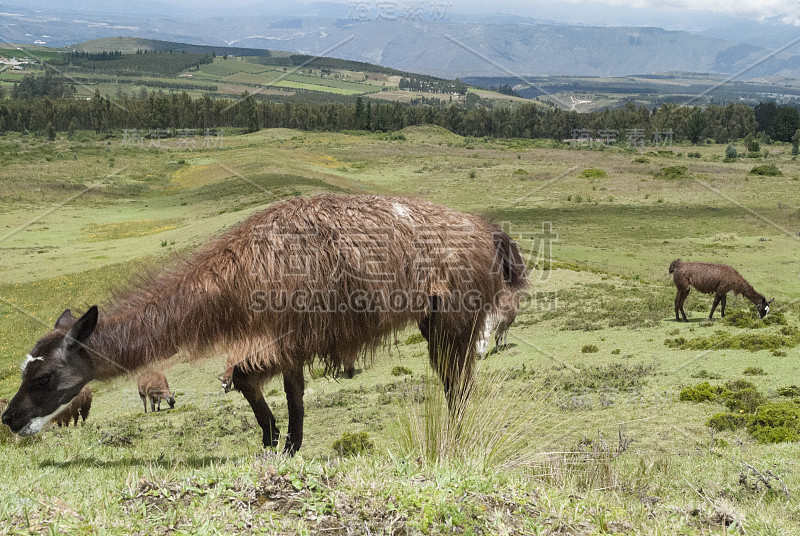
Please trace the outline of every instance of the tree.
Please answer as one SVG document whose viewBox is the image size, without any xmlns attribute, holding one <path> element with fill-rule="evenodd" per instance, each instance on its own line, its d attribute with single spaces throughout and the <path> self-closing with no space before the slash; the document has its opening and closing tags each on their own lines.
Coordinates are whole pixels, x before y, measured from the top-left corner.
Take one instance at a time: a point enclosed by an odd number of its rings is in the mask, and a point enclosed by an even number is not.
<svg viewBox="0 0 800 536">
<path fill-rule="evenodd" d="M 773 101 L 768 102 L 761 102 L 754 108 L 754 112 L 759 131 L 769 133 L 771 129 L 773 120 L 777 109 L 776 103 Z"/>
<path fill-rule="evenodd" d="M 55 141 L 56 137 L 56 130 L 52 122 L 47 123 L 47 131 L 48 139 L 51 141 Z"/>
<path fill-rule="evenodd" d="M 793 145 L 792 149 L 792 153 L 793 155 L 797 155 L 800 151 L 800 129 L 796 130 L 791 140 Z"/>
<path fill-rule="evenodd" d="M 734 159 L 738 157 L 738 153 L 736 149 L 733 145 L 728 145 L 726 148 L 726 153 L 725 151 L 726 158 L 730 159 Z"/>
<path fill-rule="evenodd" d="M 789 142 L 796 130 L 800 129 L 800 114 L 797 109 L 791 106 L 781 106 L 776 111 L 771 128 L 771 135 L 773 139 L 780 141 Z"/>
<path fill-rule="evenodd" d="M 697 144 L 704 140 L 707 123 L 705 116 L 701 111 L 691 114 L 687 127 L 687 137 L 693 144 Z"/>
</svg>

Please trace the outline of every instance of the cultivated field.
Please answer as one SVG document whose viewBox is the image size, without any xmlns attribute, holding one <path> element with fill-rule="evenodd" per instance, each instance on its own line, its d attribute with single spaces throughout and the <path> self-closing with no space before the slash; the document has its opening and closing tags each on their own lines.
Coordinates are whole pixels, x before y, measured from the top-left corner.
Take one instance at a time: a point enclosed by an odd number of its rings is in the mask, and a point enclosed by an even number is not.
<svg viewBox="0 0 800 536">
<path fill-rule="evenodd" d="M 165 370 L 178 401 L 174 410 L 143 415 L 133 376 L 94 385 L 93 411 L 84 427 L 48 430 L 34 439 L 0 438 L 0 533 L 55 533 L 498 534 L 699 534 L 737 532 L 745 534 L 800 534 L 800 449 L 797 442 L 764 443 L 764 426 L 715 431 L 706 422 L 730 403 L 734 417 L 773 408 L 773 425 L 786 415 L 780 437 L 798 437 L 790 386 L 798 384 L 800 169 L 788 145 L 762 146 L 770 155 L 723 162 L 725 146 L 574 149 L 549 141 L 467 139 L 434 127 L 414 127 L 394 134 L 326 133 L 274 130 L 210 139 L 158 140 L 133 146 L 122 138 L 78 133 L 71 139 L 12 135 L 0 137 L 0 395 L 10 398 L 19 386 L 19 362 L 67 306 L 79 310 L 108 299 L 110 289 L 138 271 L 167 261 L 269 204 L 291 196 L 331 193 L 373 193 L 417 196 L 501 221 L 529 250 L 532 298 L 512 326 L 508 346 L 481 363 L 472 416 L 437 461 L 413 429 L 421 414 L 446 420 L 417 330 L 407 329 L 370 364 L 359 362 L 355 379 L 327 379 L 316 366 L 306 373 L 306 441 L 295 459 L 264 453 L 252 411 L 238 392 L 223 394 L 216 376 L 224 369 L 224 356 L 191 362 L 180 353 Z M 766 322 L 757 322 L 749 303 L 740 297 L 728 301 L 729 322 L 705 320 L 713 297 L 692 292 L 686 304 L 690 323 L 675 323 L 668 263 L 677 258 L 730 263 L 775 304 Z M 716 386 L 739 380 L 709 402 L 680 401 L 681 389 L 703 382 Z M 373 447 L 355 455 L 332 446 L 345 433 L 366 433 Z M 280 380 L 264 387 L 283 432 L 288 412 Z M 752 175 L 752 167 L 776 165 L 781 176 Z"/>
</svg>

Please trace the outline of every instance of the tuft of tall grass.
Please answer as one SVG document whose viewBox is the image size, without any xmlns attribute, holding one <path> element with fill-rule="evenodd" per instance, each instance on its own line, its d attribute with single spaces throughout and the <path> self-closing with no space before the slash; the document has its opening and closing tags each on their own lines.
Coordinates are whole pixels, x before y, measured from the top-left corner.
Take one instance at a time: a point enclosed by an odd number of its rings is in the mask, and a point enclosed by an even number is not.
<svg viewBox="0 0 800 536">
<path fill-rule="evenodd" d="M 407 384 L 404 396 L 396 398 L 396 405 L 399 435 L 397 443 L 404 455 L 421 460 L 430 466 L 454 465 L 466 470 L 482 472 L 500 469 L 550 467 L 550 457 L 545 451 L 555 428 L 561 428 L 566 424 L 563 418 L 553 419 L 556 406 L 550 398 L 556 383 L 552 381 L 552 369 L 523 373 L 503 362 L 502 357 L 476 362 L 473 378 L 459 387 L 470 395 L 454 402 L 450 409 L 441 383 L 429 369 L 421 381 Z M 578 419 L 580 415 L 574 414 L 567 420 Z"/>
</svg>

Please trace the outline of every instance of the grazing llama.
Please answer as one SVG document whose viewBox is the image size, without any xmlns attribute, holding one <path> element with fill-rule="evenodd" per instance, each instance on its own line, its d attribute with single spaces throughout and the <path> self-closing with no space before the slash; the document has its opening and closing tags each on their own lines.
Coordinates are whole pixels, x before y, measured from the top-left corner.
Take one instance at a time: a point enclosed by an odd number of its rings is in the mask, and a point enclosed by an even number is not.
<svg viewBox="0 0 800 536">
<path fill-rule="evenodd" d="M 486 358 L 488 354 L 492 334 L 494 334 L 496 351 L 507 344 L 507 337 L 510 326 L 514 322 L 519 310 L 519 296 L 513 293 L 504 293 L 499 296 L 497 308 L 487 315 L 483 332 L 477 343 L 477 350 L 479 358 Z"/>
<path fill-rule="evenodd" d="M 152 413 L 156 411 L 156 403 L 159 412 L 161 402 L 164 401 L 169 404 L 170 409 L 174 409 L 175 403 L 174 393 L 170 391 L 167 379 L 163 373 L 152 370 L 143 373 L 138 376 L 137 382 L 139 395 L 144 407 L 144 412 L 147 413 L 147 399 L 149 398 Z"/>
<path fill-rule="evenodd" d="M 55 416 L 53 420 L 59 427 L 64 426 L 69 426 L 70 421 L 74 421 L 74 426 L 77 426 L 79 417 L 81 417 L 84 424 L 88 417 L 92 403 L 93 394 L 91 389 L 85 385 L 78 394 L 62 412 Z"/>
<path fill-rule="evenodd" d="M 675 314 L 677 322 L 681 320 L 679 313 L 683 316 L 683 321 L 688 321 L 683 305 L 692 287 L 703 293 L 716 295 L 708 319 L 712 318 L 717 305 L 721 304 L 721 317 L 725 316 L 727 293 L 732 292 L 742 295 L 753 303 L 757 308 L 760 318 L 764 318 L 769 311 L 774 298 L 768 301 L 764 296 L 756 291 L 734 268 L 722 264 L 699 262 L 684 262 L 679 259 L 672 262 L 669 267 L 669 273 L 673 275 L 673 280 L 677 290 L 675 301 Z"/>
<path fill-rule="evenodd" d="M 284 451 L 293 455 L 302 445 L 304 409 L 304 367 L 320 361 L 329 373 L 342 369 L 344 356 L 375 353 L 411 322 L 417 325 L 428 343 L 430 363 L 441 379 L 451 411 L 470 393 L 476 336 L 483 330 L 485 314 L 501 291 L 521 291 L 526 285 L 524 264 L 516 243 L 498 226 L 479 217 L 417 199 L 363 195 L 287 199 L 257 213 L 179 263 L 158 272 L 143 275 L 101 309 L 94 305 L 77 320 L 66 310 L 57 321 L 53 330 L 35 344 L 23 366 L 21 385 L 1 419 L 20 436 L 38 433 L 91 379 L 105 380 L 168 358 L 180 349 L 197 356 L 226 348 L 234 363 L 231 382 L 250 404 L 262 432 L 264 448 L 278 447 L 279 429 L 261 390 L 265 381 L 282 373 L 289 415 Z"/>
</svg>

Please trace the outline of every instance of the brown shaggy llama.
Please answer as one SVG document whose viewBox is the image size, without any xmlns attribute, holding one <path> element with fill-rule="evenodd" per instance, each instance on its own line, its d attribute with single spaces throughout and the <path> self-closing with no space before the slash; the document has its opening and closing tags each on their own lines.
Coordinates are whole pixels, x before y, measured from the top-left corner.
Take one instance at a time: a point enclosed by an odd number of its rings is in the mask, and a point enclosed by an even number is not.
<svg viewBox="0 0 800 536">
<path fill-rule="evenodd" d="M 760 319 L 767 315 L 774 298 L 768 301 L 764 296 L 756 291 L 734 268 L 722 264 L 699 262 L 684 262 L 678 259 L 669 264 L 669 273 L 673 275 L 673 280 L 677 290 L 675 301 L 675 314 L 677 322 L 681 320 L 679 313 L 683 316 L 683 321 L 688 321 L 683 305 L 692 287 L 703 293 L 716 295 L 708 318 L 711 319 L 718 304 L 721 304 L 721 317 L 725 316 L 727 293 L 732 292 L 742 295 L 756 305 Z"/>
<path fill-rule="evenodd" d="M 231 381 L 252 406 L 265 447 L 277 447 L 280 431 L 262 394 L 263 383 L 281 373 L 288 404 L 289 420 L 284 450 L 292 455 L 302 444 L 304 408 L 304 368 L 319 360 L 330 373 L 342 368 L 343 357 L 375 352 L 411 322 L 417 325 L 429 345 L 429 360 L 441 378 L 451 409 L 468 393 L 474 359 L 476 335 L 483 329 L 485 313 L 502 290 L 520 291 L 526 286 L 524 264 L 516 243 L 496 225 L 481 218 L 418 199 L 362 195 L 287 199 L 255 214 L 182 261 L 157 273 L 145 274 L 101 310 L 95 305 L 77 320 L 66 310 L 52 330 L 35 344 L 23 366 L 21 386 L 1 420 L 21 436 L 35 434 L 92 379 L 105 380 L 167 358 L 180 349 L 194 356 L 225 348 L 235 363 Z"/>
<path fill-rule="evenodd" d="M 507 292 L 500 295 L 497 301 L 498 305 L 496 309 L 492 311 L 487 315 L 483 332 L 477 343 L 477 350 L 479 358 L 486 358 L 489 351 L 490 341 L 493 333 L 495 340 L 495 351 L 499 351 L 499 349 L 507 344 L 507 337 L 509 329 L 518 314 L 520 302 L 520 296 L 516 293 Z"/>
<path fill-rule="evenodd" d="M 70 421 L 74 421 L 76 427 L 80 416 L 84 423 L 88 417 L 92 403 L 92 399 L 93 395 L 92 391 L 88 386 L 84 386 L 77 395 L 63 411 L 54 417 L 53 421 L 59 426 L 69 426 Z"/>
<path fill-rule="evenodd" d="M 138 376 L 137 383 L 139 395 L 144 407 L 144 412 L 147 413 L 147 400 L 149 399 L 152 413 L 156 411 L 156 403 L 159 412 L 161 402 L 164 401 L 169 404 L 170 409 L 173 409 L 175 405 L 174 393 L 170 391 L 167 379 L 163 373 L 151 370 L 143 373 Z"/>
</svg>

